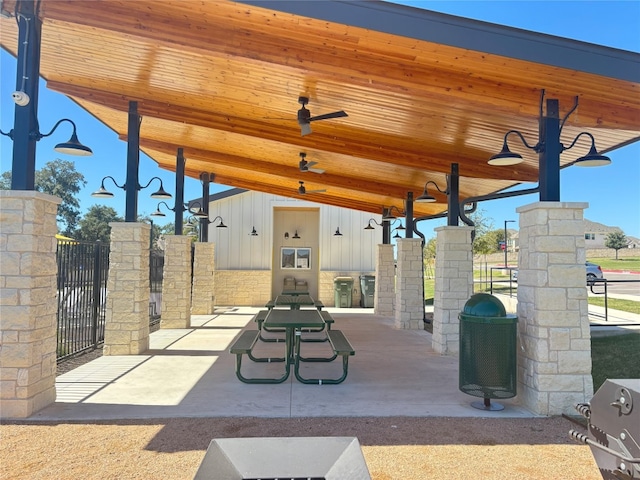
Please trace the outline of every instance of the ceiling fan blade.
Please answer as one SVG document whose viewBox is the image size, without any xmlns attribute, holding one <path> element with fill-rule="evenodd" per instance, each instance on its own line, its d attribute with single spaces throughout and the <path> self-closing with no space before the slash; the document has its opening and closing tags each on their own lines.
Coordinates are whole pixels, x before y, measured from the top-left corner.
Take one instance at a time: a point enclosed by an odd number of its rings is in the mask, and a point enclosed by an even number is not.
<svg viewBox="0 0 640 480">
<path fill-rule="evenodd" d="M 327 191 L 326 189 L 318 189 L 316 190 L 309 190 L 305 192 L 307 193 L 323 193 Z"/>
<path fill-rule="evenodd" d="M 313 132 L 312 131 L 309 123 L 300 123 L 301 131 L 301 136 L 304 136 L 309 134 Z"/>
<path fill-rule="evenodd" d="M 342 111 L 336 111 L 338 112 L 334 112 L 326 114 L 315 116 L 308 119 L 309 122 L 314 121 L 343 117 L 347 117 L 348 115 L 346 112 Z"/>
<path fill-rule="evenodd" d="M 309 171 L 315 173 L 321 174 L 325 172 L 325 170 L 323 169 L 312 168 L 308 168 L 307 171 Z"/>
</svg>

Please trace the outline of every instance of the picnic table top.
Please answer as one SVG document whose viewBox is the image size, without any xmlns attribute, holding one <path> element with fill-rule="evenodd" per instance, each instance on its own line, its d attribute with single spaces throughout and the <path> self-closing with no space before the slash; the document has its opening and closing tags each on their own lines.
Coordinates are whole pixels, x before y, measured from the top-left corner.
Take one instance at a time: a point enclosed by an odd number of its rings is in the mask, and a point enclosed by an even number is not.
<svg viewBox="0 0 640 480">
<path fill-rule="evenodd" d="M 266 317 L 264 323 L 264 327 L 299 328 L 322 327 L 325 323 L 320 313 L 316 310 L 282 310 L 272 309 Z"/>
</svg>

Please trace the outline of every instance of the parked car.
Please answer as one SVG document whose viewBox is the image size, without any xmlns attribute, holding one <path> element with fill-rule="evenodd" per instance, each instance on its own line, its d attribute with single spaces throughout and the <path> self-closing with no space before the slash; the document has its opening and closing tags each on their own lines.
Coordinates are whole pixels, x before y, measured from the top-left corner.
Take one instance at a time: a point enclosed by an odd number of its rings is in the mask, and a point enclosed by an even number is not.
<svg viewBox="0 0 640 480">
<path fill-rule="evenodd" d="M 603 273 L 601 268 L 599 265 L 589 262 L 585 262 L 586 270 L 586 277 L 587 285 L 593 284 L 594 280 L 603 278 Z M 518 270 L 512 270 L 511 277 L 512 281 L 517 282 Z"/>
</svg>

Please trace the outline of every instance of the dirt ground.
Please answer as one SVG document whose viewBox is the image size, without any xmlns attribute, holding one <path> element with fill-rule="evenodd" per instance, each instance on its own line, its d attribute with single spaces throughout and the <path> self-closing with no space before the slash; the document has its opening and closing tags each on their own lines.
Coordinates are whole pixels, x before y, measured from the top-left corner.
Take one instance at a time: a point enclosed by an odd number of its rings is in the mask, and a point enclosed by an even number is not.
<svg viewBox="0 0 640 480">
<path fill-rule="evenodd" d="M 207 418 L 125 421 L 102 423 L 41 423 L 17 422 L 0 424 L 0 479 L 47 479 L 193 479 L 210 442 L 214 438 L 300 436 L 342 436 L 357 437 L 372 478 L 376 480 L 401 479 L 567 479 L 596 480 L 602 478 L 588 447 L 575 444 L 568 436 L 568 430 L 579 427 L 565 418 L 505 419 L 452 418 L 369 417 L 365 418 L 310 418 L 300 419 L 228 418 Z"/>
</svg>

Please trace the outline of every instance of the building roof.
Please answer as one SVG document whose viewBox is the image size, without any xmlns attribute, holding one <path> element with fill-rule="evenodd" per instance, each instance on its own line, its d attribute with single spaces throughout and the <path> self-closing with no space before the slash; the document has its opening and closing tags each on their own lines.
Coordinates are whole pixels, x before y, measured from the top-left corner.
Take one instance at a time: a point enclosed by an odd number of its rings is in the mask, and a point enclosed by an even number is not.
<svg viewBox="0 0 640 480">
<path fill-rule="evenodd" d="M 515 141 L 509 146 L 526 158 L 517 166 L 493 167 L 486 164 L 489 157 L 500 150 L 506 132 L 517 128 L 532 145 L 537 141 L 542 89 L 547 98 L 558 99 L 564 117 L 579 96 L 579 107 L 564 125 L 562 140 L 568 144 L 582 130 L 594 134 L 599 152 L 612 150 L 640 138 L 640 58 L 638 54 L 377 1 L 306 2 L 157 0 L 82 2 L 70 0 L 41 0 L 39 10 L 42 21 L 41 72 L 49 88 L 67 95 L 127 140 L 129 101 L 136 101 L 143 120 L 140 127 L 140 148 L 163 168 L 175 171 L 177 148 L 184 148 L 187 175 L 197 179 L 201 172 L 213 172 L 215 183 L 296 198 L 300 181 L 304 181 L 309 201 L 376 213 L 392 205 L 402 210 L 409 191 L 419 196 L 428 180 L 444 189 L 452 163 L 459 163 L 461 198 L 490 194 L 520 183 L 538 181 L 538 156 Z M 313 117 L 343 110 L 348 116 L 311 122 L 313 133 L 302 136 L 297 121 L 300 95 L 310 98 L 307 107 Z M 1 18 L 1 46 L 15 55 L 18 49 L 16 19 Z M 433 215 L 447 210 L 445 195 L 431 188 L 438 202 L 414 205 L 414 216 Z M 565 166 L 586 153 L 591 144 L 586 136 L 561 157 Z M 298 165 L 301 152 L 325 173 L 301 172 Z M 16 0 L 4 0 L 3 9 L 12 13 Z"/>
</svg>

